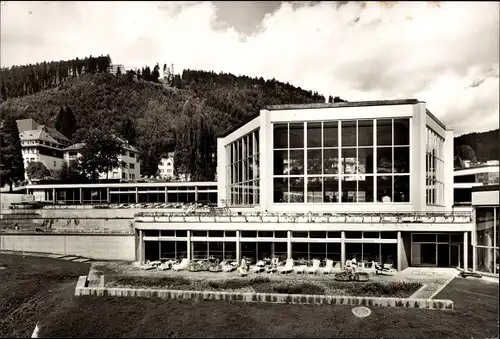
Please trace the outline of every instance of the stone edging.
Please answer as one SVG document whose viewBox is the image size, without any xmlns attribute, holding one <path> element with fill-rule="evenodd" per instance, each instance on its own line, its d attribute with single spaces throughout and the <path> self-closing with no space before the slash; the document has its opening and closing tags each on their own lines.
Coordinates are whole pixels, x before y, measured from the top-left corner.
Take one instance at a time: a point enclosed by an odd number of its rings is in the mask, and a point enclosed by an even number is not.
<svg viewBox="0 0 500 339">
<path fill-rule="evenodd" d="M 409 297 L 409 299 L 416 299 L 416 296 L 423 291 L 428 287 L 428 284 L 423 284 L 418 290 Z"/>
<path fill-rule="evenodd" d="M 146 289 L 120 288 L 88 287 L 87 276 L 80 276 L 75 289 L 75 296 L 90 296 L 88 295 L 123 297 L 143 297 L 169 299 L 198 300 L 218 300 L 252 302 L 281 303 L 304 304 L 358 305 L 371 306 L 414 308 L 445 310 L 454 310 L 454 302 L 450 300 L 424 299 L 396 298 L 370 297 L 310 295 L 292 294 L 264 293 L 245 293 L 214 291 L 194 291 L 172 290 Z"/>
</svg>

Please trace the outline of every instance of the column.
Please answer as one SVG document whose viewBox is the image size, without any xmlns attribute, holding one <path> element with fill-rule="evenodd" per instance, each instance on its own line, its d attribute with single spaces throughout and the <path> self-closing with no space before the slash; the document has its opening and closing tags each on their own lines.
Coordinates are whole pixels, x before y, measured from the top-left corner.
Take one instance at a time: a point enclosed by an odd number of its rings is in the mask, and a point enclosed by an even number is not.
<svg viewBox="0 0 500 339">
<path fill-rule="evenodd" d="M 56 191 L 54 187 L 52 191 L 53 195 L 52 200 L 54 201 L 52 201 L 55 205 L 56 201 Z"/>
<path fill-rule="evenodd" d="M 475 216 L 475 207 L 472 212 L 472 221 L 474 226 L 471 235 L 472 249 L 473 249 L 472 253 L 473 259 L 472 267 L 472 271 L 475 272 L 477 268 L 476 265 L 477 260 L 476 247 L 477 243 L 476 234 L 477 225 Z"/>
<path fill-rule="evenodd" d="M 195 202 L 199 201 L 198 200 L 198 186 L 195 186 Z"/>
<path fill-rule="evenodd" d="M 345 242 L 345 231 L 341 231 L 341 269 L 344 269 L 344 267 L 346 259 Z"/>
<path fill-rule="evenodd" d="M 141 230 L 139 230 L 139 263 L 141 266 L 144 262 L 144 246 L 143 235 L 143 231 Z"/>
<path fill-rule="evenodd" d="M 400 271 L 402 270 L 402 261 L 401 248 L 403 244 L 402 243 L 401 231 L 398 231 L 397 234 L 397 270 Z"/>
<path fill-rule="evenodd" d="M 465 271 L 468 271 L 468 232 L 466 232 L 468 231 L 464 232 L 463 249 L 463 267 Z"/>
<path fill-rule="evenodd" d="M 164 192 L 165 196 L 165 203 L 168 203 L 168 196 L 167 191 L 168 193 L 167 188 L 167 186 L 165 186 L 165 194 Z"/>
<path fill-rule="evenodd" d="M 135 192 L 135 203 L 138 203 L 138 187 L 136 187 Z"/>
<path fill-rule="evenodd" d="M 107 202 L 110 203 L 111 203 L 110 194 L 110 189 L 111 188 L 107 187 Z"/>
<path fill-rule="evenodd" d="M 190 261 L 192 256 L 191 252 L 192 248 L 191 247 L 191 234 L 190 230 L 187 230 L 187 257 Z"/>
<path fill-rule="evenodd" d="M 292 248 L 291 235 L 291 231 L 287 231 L 287 259 L 292 259 Z"/>
<path fill-rule="evenodd" d="M 80 202 L 80 204 L 83 204 L 83 189 L 81 188 L 79 188 Z"/>
<path fill-rule="evenodd" d="M 240 238 L 240 232 L 238 229 L 236 232 L 236 261 L 239 263 L 241 259 L 241 255 Z"/>
</svg>

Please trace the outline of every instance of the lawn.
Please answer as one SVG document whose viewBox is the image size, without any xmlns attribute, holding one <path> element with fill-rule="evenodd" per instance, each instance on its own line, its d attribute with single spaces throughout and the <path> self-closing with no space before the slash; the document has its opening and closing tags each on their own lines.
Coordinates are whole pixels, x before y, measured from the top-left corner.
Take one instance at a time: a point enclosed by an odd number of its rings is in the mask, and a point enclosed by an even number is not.
<svg viewBox="0 0 500 339">
<path fill-rule="evenodd" d="M 105 287 L 150 288 L 159 289 L 210 291 L 224 291 L 269 293 L 324 295 L 337 295 L 371 297 L 392 297 L 407 298 L 416 292 L 423 285 L 415 282 L 408 283 L 402 282 L 340 282 L 332 280 L 319 280 L 303 279 L 283 281 L 272 280 L 266 276 L 259 276 L 252 278 L 238 278 L 228 279 L 220 278 L 200 279 L 177 276 L 139 276 L 109 275 L 105 278 Z"/>
<path fill-rule="evenodd" d="M 487 283 L 479 280 L 456 278 L 435 298 L 455 300 L 455 311 L 443 311 L 419 309 L 385 308 L 372 308 L 372 315 L 363 319 L 354 317 L 349 306 L 232 303 L 221 301 L 185 301 L 153 299 L 98 297 L 73 297 L 77 275 L 87 275 L 88 265 L 43 258 L 25 258 L 0 254 L 0 263 L 8 269 L 0 271 L 2 282 L 0 286 L 0 319 L 1 325 L 0 336 L 30 336 L 36 321 L 40 320 L 42 337 L 342 337 L 455 338 L 498 338 L 498 284 Z M 28 276 L 36 272 L 36 280 Z"/>
</svg>

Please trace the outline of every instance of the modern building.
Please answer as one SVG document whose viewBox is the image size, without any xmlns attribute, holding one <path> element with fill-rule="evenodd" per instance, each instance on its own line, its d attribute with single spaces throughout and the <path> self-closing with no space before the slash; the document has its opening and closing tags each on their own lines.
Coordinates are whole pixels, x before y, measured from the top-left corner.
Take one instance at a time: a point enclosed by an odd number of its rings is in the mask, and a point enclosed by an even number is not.
<svg viewBox="0 0 500 339">
<path fill-rule="evenodd" d="M 52 175 L 55 175 L 61 168 L 64 161 L 63 150 L 70 145 L 69 139 L 55 129 L 38 123 L 33 119 L 22 119 L 16 121 L 20 135 L 24 165 L 25 171 L 30 162 L 41 162 L 48 168 Z M 25 178 L 28 179 L 26 173 Z"/>
<path fill-rule="evenodd" d="M 500 222 L 499 197 L 499 184 L 494 185 L 487 185 L 472 188 L 472 204 L 474 208 L 475 217 L 475 221 L 472 241 L 474 249 L 473 254 L 473 270 L 485 274 L 498 276 L 500 270 L 499 266 L 500 262 L 499 251 L 500 238 L 498 229 Z"/>
<path fill-rule="evenodd" d="M 227 259 L 249 258 L 253 261 L 272 255 L 296 259 L 332 259 L 342 267 L 346 259 L 355 255 L 361 262 L 385 261 L 400 270 L 410 266 L 452 267 L 459 266 L 467 268 L 472 266 L 471 234 L 473 227 L 470 213 L 452 213 L 453 201 L 453 132 L 445 127 L 426 107 L 424 102 L 412 100 L 399 100 L 272 106 L 262 110 L 247 123 L 218 139 L 217 189 L 219 206 L 231 211 L 224 216 L 138 215 L 134 221 L 139 238 L 138 259 L 142 261 L 174 256 L 201 259 L 214 255 Z"/>
<path fill-rule="evenodd" d="M 118 158 L 120 166 L 107 173 L 101 173 L 99 179 L 110 179 L 133 180 L 140 178 L 140 170 L 139 151 L 135 147 L 131 145 L 125 139 L 117 138 L 122 144 L 122 151 Z M 76 143 L 64 149 L 64 160 L 69 163 L 71 161 L 77 160 L 81 155 L 81 151 L 85 148 L 85 143 Z"/>
<path fill-rule="evenodd" d="M 483 164 L 479 164 L 457 169 L 454 170 L 454 206 L 471 206 L 472 202 L 472 192 L 474 187 L 497 185 L 499 184 L 499 165 L 497 161 L 490 161 Z"/>
<path fill-rule="evenodd" d="M 125 66 L 122 64 L 113 64 L 109 66 L 108 72 L 111 74 L 116 75 L 119 70 L 121 74 L 125 74 L 126 72 Z"/>
<path fill-rule="evenodd" d="M 174 154 L 169 152 L 168 157 L 161 158 L 158 166 L 159 172 L 160 177 L 163 179 L 173 179 L 174 177 Z"/>
</svg>

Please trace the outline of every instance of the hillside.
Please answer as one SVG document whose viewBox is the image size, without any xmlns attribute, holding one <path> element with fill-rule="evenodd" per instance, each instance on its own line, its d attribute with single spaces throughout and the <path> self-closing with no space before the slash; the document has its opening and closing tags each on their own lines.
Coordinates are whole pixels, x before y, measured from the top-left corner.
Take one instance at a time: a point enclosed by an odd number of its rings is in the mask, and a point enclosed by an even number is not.
<svg viewBox="0 0 500 339">
<path fill-rule="evenodd" d="M 458 148 L 462 145 L 467 145 L 471 147 L 475 154 L 477 161 L 482 162 L 489 160 L 495 160 L 499 159 L 500 153 L 500 129 L 495 129 L 497 130 L 493 130 L 481 133 L 471 133 L 459 136 L 454 138 L 455 154 L 457 154 Z"/>
<path fill-rule="evenodd" d="M 190 172 L 194 180 L 214 180 L 216 161 L 211 154 L 216 154 L 216 137 L 253 116 L 264 106 L 274 104 L 326 102 L 323 96 L 274 80 L 268 80 L 201 71 L 186 70 L 179 78 L 174 89 L 163 84 L 134 78 L 131 74 L 115 76 L 107 73 L 85 74 L 74 78 L 70 77 L 54 88 L 19 97 L 9 98 L 0 104 L 0 118 L 11 115 L 17 118 L 34 118 L 40 123 L 54 126 L 56 115 L 63 106 L 69 107 L 76 117 L 77 128 L 100 127 L 119 133 L 136 145 L 142 153 L 142 169 L 146 175 L 154 174 L 159 157 L 174 149 L 178 157 L 176 164 L 181 170 Z"/>
</svg>

